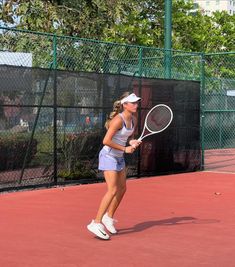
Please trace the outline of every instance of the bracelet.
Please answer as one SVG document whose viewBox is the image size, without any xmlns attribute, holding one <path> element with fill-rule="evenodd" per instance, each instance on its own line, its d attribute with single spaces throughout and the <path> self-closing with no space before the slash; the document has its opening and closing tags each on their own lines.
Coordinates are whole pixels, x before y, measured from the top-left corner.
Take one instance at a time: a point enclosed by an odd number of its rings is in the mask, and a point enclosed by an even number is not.
<svg viewBox="0 0 235 267">
<path fill-rule="evenodd" d="M 124 153 L 126 153 L 126 146 L 124 149 Z"/>
</svg>

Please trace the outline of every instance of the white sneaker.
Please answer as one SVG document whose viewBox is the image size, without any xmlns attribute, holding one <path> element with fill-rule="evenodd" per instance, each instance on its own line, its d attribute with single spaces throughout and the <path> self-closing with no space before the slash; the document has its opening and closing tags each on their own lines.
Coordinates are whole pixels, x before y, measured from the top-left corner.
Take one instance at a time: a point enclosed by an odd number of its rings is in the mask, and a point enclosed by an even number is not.
<svg viewBox="0 0 235 267">
<path fill-rule="evenodd" d="M 109 236 L 106 232 L 104 226 L 100 223 L 95 223 L 95 222 L 93 219 L 92 221 L 88 226 L 87 224 L 87 229 L 91 232 L 97 236 L 102 239 L 106 239 L 105 240 L 109 239 Z"/>
<path fill-rule="evenodd" d="M 102 222 L 110 233 L 115 234 L 117 233 L 117 231 L 114 226 L 114 223 L 117 222 L 117 221 L 110 217 L 109 217 L 107 213 L 105 213 L 102 219 Z"/>
</svg>

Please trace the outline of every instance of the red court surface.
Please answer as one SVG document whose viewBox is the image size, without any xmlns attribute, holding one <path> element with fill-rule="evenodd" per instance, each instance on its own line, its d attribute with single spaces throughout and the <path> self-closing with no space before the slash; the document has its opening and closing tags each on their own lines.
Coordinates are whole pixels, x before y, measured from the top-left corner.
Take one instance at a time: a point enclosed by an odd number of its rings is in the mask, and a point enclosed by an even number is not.
<svg viewBox="0 0 235 267">
<path fill-rule="evenodd" d="M 235 173 L 235 149 L 233 148 L 229 148 L 225 149 L 217 149 L 205 150 L 205 170 L 209 171 L 224 172 L 231 172 Z"/>
<path fill-rule="evenodd" d="M 128 180 L 128 190 L 116 215 L 119 234 L 114 236 L 108 241 L 99 240 L 86 230 L 86 225 L 94 217 L 100 200 L 106 190 L 105 183 L 65 187 L 64 189 L 58 188 L 10 193 L 0 195 L 0 248 L 1 254 L 0 267 L 84 267 L 102 266 L 109 267 L 123 266 L 132 267 L 201 267 L 234 267 L 235 237 L 235 175 L 209 172 L 198 172 L 134 180 Z"/>
</svg>

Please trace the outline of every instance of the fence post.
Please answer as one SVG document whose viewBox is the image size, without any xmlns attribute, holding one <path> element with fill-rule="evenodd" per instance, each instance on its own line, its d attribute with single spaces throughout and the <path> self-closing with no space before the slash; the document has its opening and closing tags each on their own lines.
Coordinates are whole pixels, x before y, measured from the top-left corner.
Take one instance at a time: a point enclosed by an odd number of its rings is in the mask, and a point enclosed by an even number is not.
<svg viewBox="0 0 235 267">
<path fill-rule="evenodd" d="M 138 73 L 139 77 L 138 88 L 138 94 L 141 98 L 142 96 L 142 81 L 143 63 L 143 48 L 141 47 L 139 47 L 138 52 Z M 141 158 L 140 149 L 138 149 L 137 164 L 137 177 L 140 177 L 141 175 L 140 171 L 141 162 Z M 140 106 L 138 110 L 138 133 L 141 133 L 141 103 L 140 101 Z"/>
<path fill-rule="evenodd" d="M 166 79 L 170 79 L 171 77 L 171 69 L 172 61 L 171 57 L 172 41 L 172 0 L 165 0 L 165 9 L 164 28 L 164 36 L 165 34 L 164 41 L 164 76 Z"/>
<path fill-rule="evenodd" d="M 201 126 L 201 149 L 202 153 L 201 158 L 201 169 L 204 170 L 204 157 L 205 145 L 204 141 L 205 127 L 205 54 L 203 53 L 201 53 L 201 72 L 200 70 L 201 75 L 200 79 L 201 83 L 201 97 L 200 102 Z"/>
<path fill-rule="evenodd" d="M 57 184 L 57 163 L 58 165 L 57 156 L 57 37 L 54 33 L 53 38 L 53 77 L 54 81 L 53 86 L 53 114 L 54 112 L 53 121 L 53 146 L 54 150 L 53 153 L 54 171 L 53 170 L 54 183 Z"/>
<path fill-rule="evenodd" d="M 139 47 L 138 60 L 138 70 L 139 68 L 138 73 L 141 78 L 142 77 L 143 67 L 143 48 L 141 47 Z"/>
<path fill-rule="evenodd" d="M 54 70 L 57 69 L 57 37 L 55 33 L 53 36 L 53 68 Z"/>
</svg>

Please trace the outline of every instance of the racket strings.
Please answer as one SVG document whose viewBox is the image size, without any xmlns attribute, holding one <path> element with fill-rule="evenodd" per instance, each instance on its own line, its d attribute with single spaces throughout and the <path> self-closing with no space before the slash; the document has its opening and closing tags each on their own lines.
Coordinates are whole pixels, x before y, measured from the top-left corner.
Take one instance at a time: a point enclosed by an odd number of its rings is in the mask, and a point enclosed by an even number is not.
<svg viewBox="0 0 235 267">
<path fill-rule="evenodd" d="M 146 123 L 147 126 L 150 131 L 155 132 L 161 131 L 163 129 L 168 125 L 171 120 L 172 115 L 170 109 L 164 106 L 158 106 L 149 113 Z"/>
</svg>

